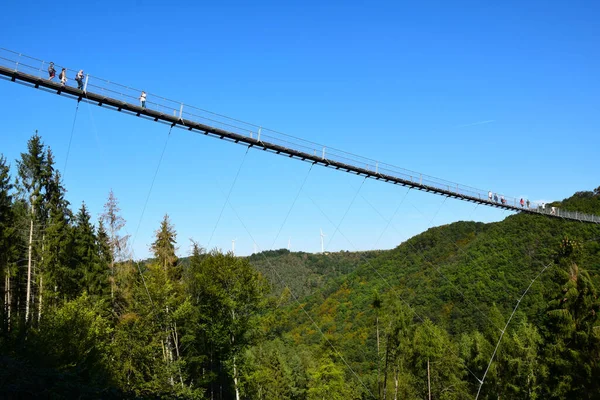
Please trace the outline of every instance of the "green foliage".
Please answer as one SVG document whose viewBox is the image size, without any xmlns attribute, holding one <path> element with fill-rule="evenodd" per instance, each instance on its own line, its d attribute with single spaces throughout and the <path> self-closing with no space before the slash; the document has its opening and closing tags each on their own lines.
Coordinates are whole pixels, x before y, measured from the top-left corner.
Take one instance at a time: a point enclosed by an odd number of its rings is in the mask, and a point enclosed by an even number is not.
<svg viewBox="0 0 600 400">
<path fill-rule="evenodd" d="M 308 369 L 309 379 L 307 395 L 307 400 L 319 400 L 326 399 L 337 400 L 360 399 L 359 393 L 345 380 L 345 371 L 340 365 L 336 363 L 328 356 L 324 356 L 317 364 L 314 368 Z"/>
<path fill-rule="evenodd" d="M 10 179 L 10 174 L 9 167 L 4 157 L 0 154 L 0 277 L 4 280 L 8 277 L 13 276 L 19 254 L 18 249 L 20 243 L 15 239 L 16 235 L 16 229 L 15 224 L 16 216 L 13 207 L 13 199 L 12 192 L 13 186 Z M 5 306 L 6 297 L 2 295 L 0 313 L 2 325 L 2 331 L 5 335 L 8 328 L 8 323 L 6 313 L 7 304 Z"/>
<path fill-rule="evenodd" d="M 572 196 L 559 202 L 552 203 L 551 206 L 555 206 L 570 211 L 575 211 L 585 213 L 587 214 L 600 215 L 600 186 L 592 191 L 585 191 L 577 192 Z"/>
<path fill-rule="evenodd" d="M 207 254 L 195 242 L 191 258 L 177 259 L 176 232 L 166 214 L 150 247 L 156 258 L 137 263 L 128 260 L 127 238 L 119 234 L 125 225 L 112 190 L 96 230 L 85 205 L 73 216 L 51 150 L 35 134 L 18 163 L 17 181 L 13 186 L 7 161 L 0 155 L 0 264 L 2 296 L 0 348 L 0 393 L 9 397 L 85 398 L 288 399 L 424 399 L 473 399 L 486 373 L 479 398 L 556 399 L 600 397 L 600 306 L 596 289 L 600 268 L 599 230 L 597 226 L 530 215 L 514 215 L 492 225 L 463 221 L 430 229 L 389 251 L 320 254 L 292 253 L 286 250 L 269 251 L 243 258 L 214 251 Z M 600 214 L 599 189 L 581 193 L 554 205 L 571 210 Z M 29 237 L 31 224 L 33 273 L 30 318 L 23 318 Z M 544 269 L 525 297 L 517 303 L 527 286 Z"/>
<path fill-rule="evenodd" d="M 159 265 L 161 265 L 165 271 L 169 271 L 169 274 L 175 279 L 179 278 L 180 274 L 179 268 L 176 268 L 178 259 L 175 246 L 176 242 L 176 234 L 173 225 L 170 223 L 168 215 L 165 215 L 160 227 L 155 233 L 156 239 L 151 246 L 151 249 L 158 261 Z"/>
<path fill-rule="evenodd" d="M 108 278 L 106 266 L 101 260 L 98 251 L 97 239 L 94 228 L 90 221 L 91 218 L 84 203 L 75 217 L 73 253 L 72 261 L 74 261 L 73 272 L 76 281 L 82 286 L 79 291 L 83 290 L 92 295 L 105 295 L 108 291 Z"/>
<path fill-rule="evenodd" d="M 204 257 L 196 247 L 190 263 L 190 274 L 188 291 L 198 311 L 196 324 L 205 328 L 205 335 L 199 338 L 198 346 L 207 347 L 210 359 L 217 357 L 221 360 L 230 380 L 238 379 L 239 362 L 245 350 L 254 340 L 258 323 L 258 314 L 266 304 L 265 297 L 269 289 L 268 284 L 261 274 L 252 268 L 247 259 L 235 258 L 232 253 L 224 254 L 214 251 Z M 220 366 L 209 361 L 207 369 L 214 371 L 216 377 L 222 374 Z"/>
<path fill-rule="evenodd" d="M 271 282 L 273 290 L 273 294 L 279 296 L 286 287 L 299 298 L 304 297 L 324 287 L 331 277 L 343 279 L 348 274 L 352 272 L 360 265 L 374 258 L 383 252 L 378 251 L 352 252 L 340 252 L 324 254 L 313 254 L 301 252 L 291 252 L 285 249 L 266 251 L 249 256 L 249 262 Z"/>
<path fill-rule="evenodd" d="M 584 398 L 589 396 L 591 387 L 598 390 L 597 376 L 600 372 L 600 338 L 597 333 L 599 322 L 600 303 L 595 286 L 588 272 L 580 267 L 578 263 L 582 260 L 581 247 L 579 242 L 565 237 L 561 242 L 552 279 L 553 286 L 552 297 L 547 306 L 544 334 L 545 338 L 544 348 L 545 362 L 549 370 L 548 380 L 544 386 L 546 398 Z"/>
</svg>

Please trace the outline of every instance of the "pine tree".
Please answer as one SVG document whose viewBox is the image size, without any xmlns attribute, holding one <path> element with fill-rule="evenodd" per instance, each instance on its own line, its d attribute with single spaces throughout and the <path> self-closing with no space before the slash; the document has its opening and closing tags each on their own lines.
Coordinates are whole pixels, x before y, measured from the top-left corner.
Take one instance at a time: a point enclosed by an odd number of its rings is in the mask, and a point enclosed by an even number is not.
<svg viewBox="0 0 600 400">
<path fill-rule="evenodd" d="M 72 214 L 69 208 L 69 203 L 65 198 L 66 191 L 62 184 L 59 171 L 52 168 L 53 162 L 49 161 L 47 175 L 51 174 L 50 178 L 45 181 L 45 214 L 46 223 L 43 235 L 42 258 L 42 273 L 40 277 L 40 303 L 42 299 L 42 290 L 44 298 L 48 305 L 56 306 L 62 294 L 72 299 L 75 292 L 75 283 L 69 269 L 71 263 L 72 241 L 71 223 Z M 52 159 L 52 152 L 48 150 L 49 160 Z"/>
<path fill-rule="evenodd" d="M 9 167 L 4 156 L 0 154 L 0 275 L 3 281 L 1 287 L 3 287 L 2 306 L 0 313 L 2 317 L 4 332 L 6 333 L 10 325 L 11 303 L 11 279 L 12 271 L 17 255 L 17 241 L 15 233 L 15 218 L 13 208 L 13 203 L 12 192 L 13 186 L 11 183 Z"/>
<path fill-rule="evenodd" d="M 171 278 L 178 279 L 180 274 L 176 269 L 178 259 L 175 253 L 176 251 L 176 233 L 173 226 L 169 220 L 168 214 L 165 214 L 159 229 L 155 232 L 156 240 L 152 243 L 151 248 L 154 255 L 157 259 L 158 263 Z"/>
<path fill-rule="evenodd" d="M 108 230 L 109 242 L 111 251 L 110 268 L 110 276 L 111 298 L 113 301 L 113 308 L 114 308 L 116 285 L 115 262 L 123 260 L 128 254 L 127 244 L 129 239 L 129 235 L 122 236 L 120 232 L 125 226 L 126 220 L 119 214 L 120 210 L 118 206 L 118 202 L 111 188 L 108 199 L 104 206 L 104 213 L 101 214 L 100 219 Z"/>
<path fill-rule="evenodd" d="M 28 141 L 28 153 L 21 153 L 21 159 L 17 162 L 18 168 L 18 176 L 17 185 L 22 198 L 29 203 L 29 213 L 28 217 L 30 225 L 28 243 L 28 254 L 27 285 L 25 303 L 25 320 L 27 321 L 30 316 L 30 304 L 32 297 L 32 266 L 34 254 L 38 249 L 34 247 L 34 227 L 40 220 L 40 215 L 42 210 L 43 198 L 43 192 L 42 192 L 45 176 L 47 159 L 44 145 L 36 130 L 36 134 Z M 36 235 L 38 231 L 36 228 Z"/>
<path fill-rule="evenodd" d="M 106 271 L 101 270 L 101 265 L 97 250 L 97 240 L 93 226 L 90 221 L 91 219 L 84 202 L 79 211 L 75 217 L 74 236 L 74 259 L 75 263 L 74 268 L 81 286 L 79 290 L 85 290 L 91 295 L 102 295 L 106 286 Z"/>
<path fill-rule="evenodd" d="M 97 237 L 97 250 L 99 267 L 99 271 L 103 271 L 102 274 L 108 278 L 110 269 L 110 265 L 112 257 L 110 246 L 110 239 L 103 223 L 101 219 L 98 224 Z M 107 293 L 107 295 L 110 290 L 110 286 L 109 279 L 105 279 L 105 281 L 102 285 Z"/>
<path fill-rule="evenodd" d="M 185 295 L 181 282 L 170 278 L 168 270 L 164 268 L 164 263 L 158 260 L 139 268 L 142 274 L 133 287 L 131 300 L 126 311 L 121 317 L 115 333 L 115 344 L 117 348 L 115 362 L 128 372 L 125 376 L 118 374 L 117 379 L 134 385 L 135 389 L 150 386 L 165 392 L 177 393 L 185 397 L 196 391 L 198 378 L 194 376 L 193 381 L 187 378 L 185 353 L 181 346 L 184 339 L 190 345 L 196 337 L 195 328 L 190 328 L 199 318 L 193 317 L 194 311 L 190 301 Z M 197 349 L 188 345 L 190 354 L 189 361 L 193 365 Z M 170 231 L 174 238 L 175 234 L 171 227 Z M 160 228 L 156 236 L 160 235 Z"/>
</svg>

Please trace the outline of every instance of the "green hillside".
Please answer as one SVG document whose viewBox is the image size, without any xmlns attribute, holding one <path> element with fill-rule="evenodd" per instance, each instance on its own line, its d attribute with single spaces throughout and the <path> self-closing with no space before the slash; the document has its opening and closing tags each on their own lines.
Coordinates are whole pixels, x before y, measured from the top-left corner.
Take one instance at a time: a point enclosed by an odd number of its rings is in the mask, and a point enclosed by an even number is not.
<svg viewBox="0 0 600 400">
<path fill-rule="evenodd" d="M 578 243 L 577 265 L 588 270 L 597 287 L 600 268 L 600 226 L 531 215 L 514 215 L 499 223 L 485 224 L 470 222 L 459 222 L 431 229 L 372 259 L 363 259 L 361 265 L 347 276 L 334 278 L 313 295 L 278 312 L 270 329 L 278 346 L 300 347 L 329 355 L 339 363 L 342 357 L 363 377 L 371 391 L 383 390 L 383 383 L 377 377 L 377 325 L 380 325 L 380 364 L 385 361 L 384 341 L 399 315 L 404 315 L 406 325 L 411 326 L 413 338 L 422 327 L 432 323 L 453 353 L 440 356 L 440 360 L 456 358 L 454 368 L 461 372 L 452 378 L 465 385 L 448 398 L 469 398 L 473 393 L 469 387 L 478 381 L 465 370 L 465 363 L 480 378 L 502 329 L 521 295 L 535 277 L 548 266 L 520 303 L 500 349 L 499 358 L 485 388 L 491 398 L 498 394 L 516 398 L 527 398 L 518 386 L 496 389 L 492 386 L 505 385 L 497 379 L 509 379 L 499 371 L 507 347 L 516 346 L 510 335 L 520 335 L 521 328 L 536 337 L 548 329 L 548 300 L 560 293 L 560 267 L 559 254 L 563 240 L 567 238 Z M 589 212 L 598 202 L 598 195 L 578 194 L 562 203 L 580 205 Z M 589 361 L 598 374 L 598 330 L 596 326 L 593 359 Z M 417 383 L 405 384 L 407 397 L 418 396 Z M 592 314 L 599 311 L 595 291 L 588 305 Z M 549 385 L 535 389 L 534 393 L 549 393 Z M 472 353 L 464 344 L 469 343 L 478 349 L 477 355 Z M 549 380 L 550 369 L 542 369 L 540 373 Z M 411 382 L 418 374 L 407 374 Z M 418 362 L 410 357 L 405 361 Z M 541 342 L 536 345 L 541 352 Z M 364 396 L 365 387 L 359 396 Z"/>
<path fill-rule="evenodd" d="M 52 153 L 35 134 L 12 171 L 6 158 L 0 158 L 0 398 L 276 399 L 281 400 L 425 399 L 516 399 L 600 399 L 600 305 L 597 288 L 600 283 L 600 226 L 538 215 L 515 215 L 493 224 L 462 221 L 429 229 L 391 250 L 353 253 L 307 254 L 276 250 L 245 257 L 205 251 L 196 243 L 191 256 L 181 260 L 176 255 L 177 231 L 166 214 L 149 248 L 154 258 L 141 262 L 131 261 L 116 196 L 111 191 L 97 224 L 84 203 L 74 212 L 65 197 L 66 191 Z M 575 211 L 600 213 L 600 194 L 598 188 L 552 204 Z"/>
<path fill-rule="evenodd" d="M 251 264 L 266 277 L 272 284 L 274 294 L 280 294 L 285 286 L 295 295 L 300 298 L 304 297 L 323 287 L 331 279 L 343 277 L 353 272 L 360 264 L 373 259 L 385 251 L 345 252 L 338 252 L 322 254 L 316 254 L 300 252 L 291 252 L 284 249 L 273 251 L 267 251 L 255 254 L 248 258 Z"/>
</svg>

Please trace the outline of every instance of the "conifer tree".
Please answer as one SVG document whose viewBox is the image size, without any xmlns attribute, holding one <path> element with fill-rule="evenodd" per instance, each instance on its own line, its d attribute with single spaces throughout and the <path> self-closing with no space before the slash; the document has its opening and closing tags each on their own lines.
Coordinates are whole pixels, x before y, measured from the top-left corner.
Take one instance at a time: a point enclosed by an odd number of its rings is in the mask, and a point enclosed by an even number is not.
<svg viewBox="0 0 600 400">
<path fill-rule="evenodd" d="M 110 239 L 103 223 L 101 219 L 98 224 L 97 237 L 97 250 L 99 267 L 99 271 L 103 271 L 103 275 L 107 277 L 109 276 L 110 264 L 112 257 L 110 246 Z M 102 285 L 105 289 L 109 290 L 110 284 L 108 278 Z"/>
<path fill-rule="evenodd" d="M 156 240 L 151 244 L 151 249 L 159 264 L 170 277 L 178 279 L 179 275 L 175 270 L 178 259 L 176 255 L 176 233 L 172 224 L 170 223 L 168 214 L 165 214 L 159 229 L 155 232 Z"/>
<path fill-rule="evenodd" d="M 91 295 L 101 295 L 104 291 L 106 284 L 106 271 L 101 270 L 102 266 L 99 259 L 97 249 L 97 241 L 93 226 L 90 221 L 91 219 L 84 202 L 75 217 L 74 236 L 74 259 L 76 263 L 74 266 L 76 272 L 75 276 L 79 277 L 81 289 L 85 290 Z"/>
<path fill-rule="evenodd" d="M 127 244 L 129 239 L 129 235 L 122 236 L 120 232 L 125 226 L 126 221 L 120 214 L 120 209 L 118 205 L 118 202 L 111 188 L 108 199 L 104 206 L 104 212 L 101 214 L 100 219 L 104 224 L 108 232 L 110 248 L 111 250 L 110 271 L 111 298 L 114 304 L 116 285 L 115 266 L 115 262 L 123 260 L 123 258 L 128 256 Z"/>
<path fill-rule="evenodd" d="M 14 262 L 17 255 L 17 241 L 15 235 L 15 218 L 13 210 L 13 205 L 12 192 L 13 186 L 11 183 L 9 167 L 4 156 L 0 154 L 0 275 L 3 281 L 2 309 L 0 310 L 0 314 L 4 323 L 3 326 L 7 331 L 10 322 L 11 302 L 11 267 Z"/>
<path fill-rule="evenodd" d="M 71 225 L 72 214 L 69 208 L 69 203 L 65 198 L 66 190 L 63 185 L 59 171 L 55 169 L 52 152 L 49 148 L 44 184 L 45 199 L 42 216 L 45 222 L 42 236 L 41 267 L 39 285 L 40 310 L 43 298 L 51 304 L 56 302 L 60 297 L 62 290 L 74 292 L 72 287 L 74 283 L 70 277 L 69 268 L 71 257 L 72 244 Z"/>
<path fill-rule="evenodd" d="M 28 252 L 27 285 L 25 303 L 25 320 L 27 321 L 30 316 L 30 304 L 32 296 L 31 290 L 32 274 L 32 266 L 35 248 L 34 250 L 34 224 L 39 221 L 43 202 L 43 195 L 42 191 L 46 172 L 46 166 L 47 160 L 45 148 L 40 136 L 36 133 L 28 142 L 28 153 L 21 153 L 21 159 L 17 161 L 18 169 L 18 178 L 17 182 L 20 194 L 25 201 L 28 202 L 29 213 L 28 217 L 30 225 L 28 243 Z"/>
</svg>

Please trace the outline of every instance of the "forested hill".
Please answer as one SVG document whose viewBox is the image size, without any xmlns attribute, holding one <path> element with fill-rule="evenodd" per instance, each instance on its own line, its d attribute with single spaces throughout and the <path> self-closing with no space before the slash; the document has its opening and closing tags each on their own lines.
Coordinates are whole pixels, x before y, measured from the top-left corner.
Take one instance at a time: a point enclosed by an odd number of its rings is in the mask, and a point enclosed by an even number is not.
<svg viewBox="0 0 600 400">
<path fill-rule="evenodd" d="M 262 251 L 246 258 L 253 267 L 267 278 L 271 285 L 271 293 L 276 296 L 281 295 L 282 291 L 286 288 L 299 298 L 305 297 L 323 287 L 332 279 L 341 278 L 352 272 L 360 265 L 386 252 L 386 250 L 379 250 L 356 252 L 347 251 L 319 253 L 293 252 L 286 249 Z M 179 258 L 179 265 L 185 269 L 190 265 L 190 257 Z M 150 265 L 156 259 L 149 259 L 143 262 Z"/>
<path fill-rule="evenodd" d="M 476 380 L 465 368 L 482 377 L 499 335 L 525 289 L 543 271 L 521 302 L 509 326 L 485 387 L 488 397 L 529 398 L 588 398 L 584 388 L 597 387 L 593 377 L 600 373 L 600 330 L 597 319 L 598 301 L 594 286 L 598 287 L 600 268 L 600 226 L 566 221 L 535 215 L 517 214 L 497 223 L 460 222 L 433 228 L 370 260 L 364 259 L 358 268 L 343 278 L 332 279 L 321 289 L 301 302 L 277 311 L 271 330 L 274 340 L 270 346 L 263 344 L 258 352 L 286 353 L 297 347 L 309 351 L 317 346 L 328 355 L 328 359 L 348 362 L 355 372 L 366 375 L 372 391 L 393 391 L 404 394 L 399 398 L 421 398 L 425 395 L 423 358 L 426 353 L 445 371 L 436 371 L 437 391 L 452 390 L 444 398 L 469 398 L 473 393 L 470 388 Z M 599 192 L 581 192 L 561 202 L 561 207 L 590 212 L 600 203 Z M 417 350 L 420 335 L 427 335 L 430 348 Z M 579 330 L 584 339 L 576 345 L 562 340 L 574 336 Z M 550 314 L 573 322 L 569 329 L 565 327 Z M 559 389 L 561 379 L 570 383 Z M 600 398 L 600 391 L 596 391 L 590 398 Z M 568 307 L 583 307 L 576 312 Z M 558 295 L 560 303 L 551 303 Z M 576 287 L 569 290 L 569 281 Z"/>
<path fill-rule="evenodd" d="M 576 211 L 589 214 L 600 215 L 600 186 L 592 191 L 584 191 L 578 192 L 569 198 L 552 203 L 551 206 L 555 206 L 570 211 Z"/>
<path fill-rule="evenodd" d="M 501 222 L 489 224 L 461 222 L 434 228 L 412 238 L 395 249 L 364 263 L 343 280 L 342 287 L 353 307 L 367 309 L 375 291 L 383 296 L 387 294 L 404 300 L 419 312 L 457 332 L 484 326 L 488 321 L 482 317 L 495 304 L 504 315 L 513 308 L 517 299 L 531 281 L 543 268 L 554 260 L 563 237 L 570 237 L 583 245 L 583 266 L 597 275 L 600 270 L 600 248 L 598 242 L 600 227 L 595 225 L 564 221 L 533 215 L 518 214 L 507 218 Z M 542 276 L 540 285 L 533 287 L 521 306 L 525 309 L 535 304 L 539 307 L 544 307 L 542 290 L 546 276 Z M 340 281 L 335 281 L 310 299 L 309 303 L 321 304 L 337 294 Z"/>
<path fill-rule="evenodd" d="M 192 255 L 183 261 L 176 256 L 177 231 L 166 214 L 149 246 L 154 258 L 145 262 L 132 262 L 117 199 L 111 190 L 99 220 L 93 219 L 84 203 L 75 212 L 65 197 L 66 191 L 52 153 L 37 134 L 28 141 L 26 150 L 13 165 L 0 156 L 0 398 L 160 398 L 293 400 L 416 399 L 457 399 L 474 398 L 481 388 L 479 399 L 600 399 L 600 304 L 597 294 L 600 259 L 600 226 L 535 215 L 514 215 L 494 224 L 463 222 L 432 228 L 391 250 L 355 253 L 307 254 L 280 250 L 244 257 L 204 250 L 194 243 Z M 581 192 L 561 202 L 561 207 L 597 213 L 600 192 Z"/>
<path fill-rule="evenodd" d="M 360 264 L 373 259 L 386 251 L 349 252 L 345 251 L 322 254 L 318 253 L 292 252 L 283 249 L 272 251 L 267 251 L 255 254 L 249 257 L 249 262 L 271 282 L 274 294 L 279 294 L 286 286 L 296 297 L 303 297 L 321 288 L 331 279 L 342 277 L 354 271 Z"/>
</svg>

